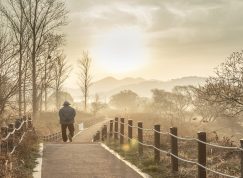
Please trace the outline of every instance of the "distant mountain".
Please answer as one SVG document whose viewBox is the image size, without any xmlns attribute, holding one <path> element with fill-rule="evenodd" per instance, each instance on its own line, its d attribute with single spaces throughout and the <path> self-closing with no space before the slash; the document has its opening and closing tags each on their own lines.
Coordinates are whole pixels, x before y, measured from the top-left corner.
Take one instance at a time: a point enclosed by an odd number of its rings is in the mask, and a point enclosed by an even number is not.
<svg viewBox="0 0 243 178">
<path fill-rule="evenodd" d="M 105 78 L 100 80 L 93 83 L 90 90 L 91 90 L 91 93 L 97 93 L 106 92 L 115 88 L 117 88 L 128 85 L 141 83 L 146 81 L 145 79 L 141 78 L 125 78 L 121 80 L 116 79 L 112 77 L 107 77 Z"/>
<path fill-rule="evenodd" d="M 91 97 L 97 94 L 99 95 L 101 99 L 108 99 L 113 95 L 123 90 L 131 90 L 138 94 L 140 96 L 150 97 L 152 95 L 151 90 L 156 88 L 159 89 L 163 89 L 167 91 L 171 91 L 175 86 L 183 86 L 190 85 L 197 86 L 203 84 L 207 78 L 194 76 L 190 76 L 188 77 L 184 77 L 167 81 L 152 80 L 148 80 L 141 78 L 126 78 L 119 80 L 115 78 L 111 77 L 107 77 L 98 81 L 94 82 L 90 90 L 90 93 Z M 67 88 L 66 91 L 70 92 L 70 94 L 75 98 L 73 99 L 77 99 L 81 98 L 81 93 L 79 89 L 73 89 Z"/>
<path fill-rule="evenodd" d="M 106 97 L 108 97 L 123 90 L 128 90 L 128 89 L 133 91 L 139 95 L 142 96 L 149 97 L 152 95 L 151 90 L 156 88 L 158 89 L 162 89 L 167 91 L 171 91 L 175 86 L 185 86 L 190 85 L 197 86 L 204 83 L 206 79 L 207 78 L 199 77 L 182 77 L 184 78 L 175 79 L 167 81 L 150 80 L 146 80 L 142 82 L 134 84 L 124 85 L 117 88 L 112 89 L 105 93 L 104 92 L 103 95 L 105 94 Z"/>
</svg>

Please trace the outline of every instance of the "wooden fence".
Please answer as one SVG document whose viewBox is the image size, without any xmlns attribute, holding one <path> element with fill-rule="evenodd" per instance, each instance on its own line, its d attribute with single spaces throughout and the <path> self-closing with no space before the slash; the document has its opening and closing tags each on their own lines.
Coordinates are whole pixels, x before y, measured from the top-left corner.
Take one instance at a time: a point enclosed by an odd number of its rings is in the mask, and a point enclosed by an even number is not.
<svg viewBox="0 0 243 178">
<path fill-rule="evenodd" d="M 19 119 L 16 119 L 14 123 L 11 123 L 7 126 L 1 127 L 0 142 L 0 157 L 1 162 L 0 163 L 1 171 L 4 175 L 7 172 L 12 170 L 12 165 L 11 158 L 19 144 L 22 142 L 27 132 L 33 130 L 32 121 L 31 117 L 25 117 L 25 116 Z"/>
<path fill-rule="evenodd" d="M 104 141 L 109 138 L 113 138 L 118 141 L 122 146 L 124 143 L 124 139 L 128 139 L 127 140 L 129 144 L 132 139 L 136 139 L 138 143 L 138 153 L 140 157 L 143 156 L 144 147 L 148 147 L 153 149 L 154 155 L 154 162 L 159 164 L 160 160 L 160 154 L 165 154 L 171 157 L 171 169 L 173 173 L 178 172 L 179 168 L 179 161 L 191 164 L 197 166 L 198 178 L 207 178 L 207 171 L 214 173 L 215 175 L 219 175 L 224 177 L 233 178 L 243 178 L 243 139 L 240 141 L 241 147 L 231 147 L 223 146 L 212 143 L 208 143 L 206 139 L 206 132 L 197 132 L 197 138 L 183 137 L 177 136 L 177 127 L 172 127 L 169 132 L 161 132 L 160 125 L 154 125 L 154 128 L 144 128 L 142 122 L 138 122 L 137 126 L 133 125 L 133 120 L 129 120 L 126 124 L 124 118 L 115 118 L 115 120 L 110 120 L 110 122 L 104 125 L 101 130 L 96 133 L 93 137 L 93 141 Z M 209 146 L 223 149 L 234 150 L 239 152 L 240 160 L 241 160 L 240 167 L 240 177 L 225 174 L 211 169 L 206 166 L 206 162 L 207 158 L 206 150 L 207 146 Z M 198 156 L 197 161 L 189 160 L 178 156 L 178 140 L 189 141 L 196 141 L 198 146 L 197 147 L 197 154 Z M 161 138 L 160 140 L 161 135 L 168 135 L 170 138 L 170 150 L 165 150 L 161 149 Z M 144 143 L 144 131 L 152 131 L 154 139 L 152 144 Z M 133 129 L 137 129 L 137 138 L 134 138 Z M 124 132 L 125 125 L 127 128 L 127 136 Z"/>
<path fill-rule="evenodd" d="M 62 138 L 62 133 L 61 132 L 57 132 L 49 135 L 43 136 L 40 137 L 41 140 L 45 142 L 58 141 Z"/>
</svg>

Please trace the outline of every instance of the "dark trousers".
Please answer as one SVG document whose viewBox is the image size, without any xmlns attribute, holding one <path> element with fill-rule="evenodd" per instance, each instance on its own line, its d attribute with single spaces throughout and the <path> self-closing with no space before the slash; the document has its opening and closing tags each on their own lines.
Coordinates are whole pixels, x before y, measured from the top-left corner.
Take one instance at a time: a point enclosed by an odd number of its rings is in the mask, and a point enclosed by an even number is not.
<svg viewBox="0 0 243 178">
<path fill-rule="evenodd" d="M 73 137 L 74 135 L 74 124 L 61 124 L 62 136 L 64 142 L 66 142 L 68 138 L 67 137 L 67 133 L 66 132 L 67 128 L 68 128 L 70 136 Z"/>
</svg>

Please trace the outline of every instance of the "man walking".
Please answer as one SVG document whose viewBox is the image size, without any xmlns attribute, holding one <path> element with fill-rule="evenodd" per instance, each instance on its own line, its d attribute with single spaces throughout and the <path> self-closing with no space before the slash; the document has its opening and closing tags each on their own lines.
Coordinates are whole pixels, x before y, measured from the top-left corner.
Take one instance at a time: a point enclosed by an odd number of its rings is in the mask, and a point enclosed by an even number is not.
<svg viewBox="0 0 243 178">
<path fill-rule="evenodd" d="M 68 138 L 70 142 L 72 142 L 72 138 L 74 135 L 74 119 L 76 114 L 75 109 L 71 107 L 69 102 L 67 101 L 65 101 L 62 108 L 59 111 L 59 115 L 61 127 L 62 133 L 62 138 L 64 142 L 67 142 Z M 68 137 L 67 139 L 67 135 L 66 131 L 68 127 L 69 133 Z"/>
</svg>

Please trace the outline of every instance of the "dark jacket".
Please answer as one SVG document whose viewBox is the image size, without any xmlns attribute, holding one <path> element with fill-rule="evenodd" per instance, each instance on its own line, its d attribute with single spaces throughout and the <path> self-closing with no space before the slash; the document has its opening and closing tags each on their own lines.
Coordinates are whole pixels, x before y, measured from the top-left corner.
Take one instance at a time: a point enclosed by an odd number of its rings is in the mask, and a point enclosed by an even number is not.
<svg viewBox="0 0 243 178">
<path fill-rule="evenodd" d="M 74 123 L 74 119 L 76 114 L 75 110 L 71 107 L 69 106 L 66 106 L 62 107 L 59 111 L 59 116 L 61 125 L 62 124 L 72 124 Z"/>
</svg>

